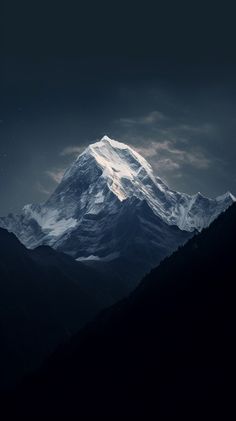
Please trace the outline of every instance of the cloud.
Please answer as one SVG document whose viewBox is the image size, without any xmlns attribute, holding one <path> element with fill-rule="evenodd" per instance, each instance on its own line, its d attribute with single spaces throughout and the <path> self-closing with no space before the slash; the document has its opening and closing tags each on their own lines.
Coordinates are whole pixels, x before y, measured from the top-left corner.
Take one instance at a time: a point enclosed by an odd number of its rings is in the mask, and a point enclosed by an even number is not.
<svg viewBox="0 0 236 421">
<path fill-rule="evenodd" d="M 146 146 L 139 146 L 135 148 L 140 154 L 149 159 L 152 164 L 155 168 L 162 169 L 169 171 L 174 171 L 178 170 L 185 165 L 191 166 L 198 169 L 207 169 L 211 165 L 212 161 L 206 154 L 204 151 L 199 149 L 189 148 L 189 145 L 184 149 L 176 145 L 173 141 L 166 140 L 162 142 L 156 142 L 152 141 Z"/>
<path fill-rule="evenodd" d="M 44 186 L 41 182 L 37 182 L 36 185 L 37 190 L 41 193 L 47 195 L 48 195 L 52 192 Z"/>
<path fill-rule="evenodd" d="M 155 110 L 140 118 L 139 120 L 141 124 L 152 124 L 160 121 L 163 120 L 167 119 L 167 118 L 162 112 Z"/>
<path fill-rule="evenodd" d="M 213 125 L 208 123 L 203 123 L 205 124 L 195 125 L 185 124 L 181 124 L 177 125 L 174 129 L 181 131 L 182 131 L 199 134 L 199 133 L 204 134 L 204 133 L 206 134 L 211 132 L 214 130 L 214 126 Z"/>
<path fill-rule="evenodd" d="M 124 126 L 128 126 L 141 125 L 151 125 L 167 118 L 163 113 L 157 110 L 153 110 L 155 111 L 152 111 L 148 114 L 140 117 L 128 118 L 120 118 L 119 122 Z"/>
<path fill-rule="evenodd" d="M 58 169 L 48 170 L 45 172 L 52 180 L 58 184 L 59 184 L 64 174 L 65 170 L 65 168 L 60 168 L 62 169 Z"/>
<path fill-rule="evenodd" d="M 117 122 L 126 129 L 137 130 L 139 133 L 141 129 L 142 130 L 154 132 L 160 136 L 165 136 L 169 139 L 179 139 L 186 137 L 188 138 L 196 135 L 213 133 L 215 126 L 207 122 L 199 124 L 190 124 L 183 121 L 183 117 L 179 120 L 170 116 L 168 116 L 162 112 L 157 110 L 153 110 L 147 114 L 137 117 L 130 117 L 120 118 Z"/>
<path fill-rule="evenodd" d="M 63 156 L 74 155 L 78 155 L 82 153 L 84 149 L 84 146 L 72 146 L 74 145 L 66 147 L 61 151 L 60 155 Z"/>
<path fill-rule="evenodd" d="M 147 145 L 149 146 L 144 146 L 136 147 L 136 150 L 142 155 L 146 157 L 146 158 L 153 157 L 158 154 L 159 151 L 166 151 L 171 152 L 171 143 L 170 141 L 156 142 L 152 141 Z"/>
<path fill-rule="evenodd" d="M 50 195 L 55 187 L 55 183 L 58 184 L 60 183 L 65 172 L 66 168 L 56 168 L 54 169 L 45 171 L 44 173 L 44 177 L 45 175 L 50 178 L 50 181 L 45 179 L 44 183 L 40 183 L 42 182 L 38 181 L 36 187 L 39 192 L 46 195 Z M 47 183 L 47 187 L 46 185 Z M 49 184 L 49 188 L 48 186 Z"/>
<path fill-rule="evenodd" d="M 162 169 L 169 171 L 175 171 L 180 169 L 180 164 L 174 161 L 170 158 L 165 158 L 158 160 L 158 164 L 157 162 L 158 168 L 160 170 L 164 170 Z"/>
<path fill-rule="evenodd" d="M 207 139 L 214 134 L 216 127 L 207 122 L 202 122 L 198 124 L 186 121 L 182 115 L 179 119 L 166 115 L 157 109 L 141 116 L 133 118 L 122 118 L 119 120 L 124 132 L 123 138 L 133 145 L 138 152 L 149 160 L 155 170 L 165 172 L 171 172 L 180 174 L 181 170 L 186 166 L 200 170 L 207 169 L 212 165 L 214 158 L 209 156 L 204 146 Z"/>
</svg>

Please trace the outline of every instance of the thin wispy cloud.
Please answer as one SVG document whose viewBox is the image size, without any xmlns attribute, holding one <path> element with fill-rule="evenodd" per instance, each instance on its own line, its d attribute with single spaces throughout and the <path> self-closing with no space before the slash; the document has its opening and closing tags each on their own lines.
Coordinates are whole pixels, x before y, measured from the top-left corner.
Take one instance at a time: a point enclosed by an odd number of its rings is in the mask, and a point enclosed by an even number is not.
<svg viewBox="0 0 236 421">
<path fill-rule="evenodd" d="M 37 182 L 36 187 L 39 192 L 45 195 L 50 195 L 55 188 L 55 184 L 59 184 L 61 181 L 65 172 L 66 168 L 55 168 L 48 170 L 44 171 L 43 176 L 43 182 L 39 181 Z"/>
<path fill-rule="evenodd" d="M 71 145 L 73 146 L 68 146 L 63 149 L 60 154 L 62 156 L 68 156 L 73 155 L 71 156 L 76 156 L 82 153 L 84 149 L 84 146 L 75 146 Z"/>
<path fill-rule="evenodd" d="M 141 146 L 136 147 L 136 150 L 142 155 L 151 161 L 154 166 L 159 169 L 164 169 L 168 171 L 173 171 L 178 170 L 185 165 L 189 165 L 198 169 L 208 169 L 212 162 L 209 156 L 207 156 L 205 151 L 191 149 L 190 151 L 189 146 L 185 149 L 177 147 L 173 142 L 167 140 L 162 142 L 156 142 L 152 141 L 149 145 Z"/>
<path fill-rule="evenodd" d="M 36 189 L 41 193 L 45 195 L 49 195 L 51 192 L 49 189 L 44 186 L 41 182 L 37 182 L 36 185 Z"/>
<path fill-rule="evenodd" d="M 164 170 L 169 171 L 175 171 L 180 169 L 180 164 L 174 161 L 170 158 L 162 158 L 164 159 L 159 159 L 157 163 L 158 170 L 160 171 Z"/>
<path fill-rule="evenodd" d="M 153 111 L 152 111 L 146 115 L 138 117 L 128 118 L 120 118 L 119 122 L 124 126 L 144 125 L 148 125 L 156 123 L 166 119 L 167 118 L 162 112 L 155 110 Z"/>
<path fill-rule="evenodd" d="M 58 184 L 62 179 L 65 172 L 65 169 L 67 168 L 60 168 L 62 169 L 58 169 L 48 170 L 44 173 L 52 179 L 52 180 Z"/>
<path fill-rule="evenodd" d="M 45 171 L 44 173 L 48 178 L 49 176 L 50 180 L 57 184 L 59 184 L 60 183 L 67 168 L 69 164 L 61 164 L 63 165 L 59 168 L 53 168 Z M 68 146 L 63 149 L 60 153 L 61 158 L 62 157 L 71 157 L 73 158 L 79 155 L 84 150 L 84 146 L 79 146 L 71 145 L 73 146 Z M 38 189 L 40 189 L 41 193 L 45 193 L 45 194 L 49 193 L 45 187 L 42 184 L 38 186 Z"/>
<path fill-rule="evenodd" d="M 153 110 L 148 113 L 138 117 L 133 118 L 123 118 L 119 119 L 120 127 L 123 128 L 124 137 L 138 152 L 149 160 L 155 170 L 162 173 L 172 173 L 179 177 L 182 170 L 186 166 L 201 170 L 208 169 L 212 164 L 214 158 L 210 157 L 202 142 L 200 148 L 198 140 L 199 136 L 206 137 L 214 133 L 215 127 L 211 124 L 207 122 L 199 124 L 192 124 L 183 120 L 182 117 L 180 121 L 166 114 L 159 110 Z"/>
<path fill-rule="evenodd" d="M 146 114 L 141 116 L 135 117 L 123 117 L 118 120 L 120 126 L 128 129 L 130 128 L 140 130 L 140 126 L 144 126 L 144 130 L 149 130 L 156 131 L 163 135 L 175 136 L 180 133 L 188 135 L 199 134 L 206 134 L 210 133 L 214 130 L 214 126 L 210 123 L 192 124 L 187 123 L 183 121 L 177 121 L 176 118 L 172 118 L 168 116 L 162 112 L 157 110 L 153 110 Z"/>
</svg>

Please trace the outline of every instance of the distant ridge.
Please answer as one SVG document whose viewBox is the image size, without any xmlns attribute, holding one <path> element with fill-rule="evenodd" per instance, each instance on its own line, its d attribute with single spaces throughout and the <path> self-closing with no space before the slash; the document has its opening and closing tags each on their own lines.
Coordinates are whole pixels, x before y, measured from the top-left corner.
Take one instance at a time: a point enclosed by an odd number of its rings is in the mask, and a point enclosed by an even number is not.
<svg viewBox="0 0 236 421">
<path fill-rule="evenodd" d="M 124 259 L 130 268 L 130 274 L 135 266 L 139 268 L 133 277 L 138 279 L 184 243 L 194 232 L 208 226 L 217 216 L 236 200 L 230 192 L 215 199 L 208 199 L 199 193 L 193 196 L 171 190 L 160 178 L 156 177 L 150 165 L 141 155 L 125 144 L 104 136 L 100 141 L 92 144 L 85 149 L 66 171 L 59 185 L 45 203 L 36 205 L 26 205 L 20 214 L 0 218 L 0 226 L 14 232 L 23 244 L 31 248 L 44 244 L 71 255 L 75 258 L 100 267 L 111 265 L 122 278 L 126 275 L 122 270 Z"/>
</svg>

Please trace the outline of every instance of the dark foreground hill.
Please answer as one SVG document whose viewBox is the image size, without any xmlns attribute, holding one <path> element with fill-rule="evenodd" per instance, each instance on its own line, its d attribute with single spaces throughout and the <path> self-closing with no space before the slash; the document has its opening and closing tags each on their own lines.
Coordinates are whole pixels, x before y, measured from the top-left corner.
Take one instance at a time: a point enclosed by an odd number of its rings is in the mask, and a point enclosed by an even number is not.
<svg viewBox="0 0 236 421">
<path fill-rule="evenodd" d="M 41 372 L 27 383 L 9 400 L 14 402 L 18 413 L 30 414 L 32 420 L 36 415 L 60 417 L 60 419 L 127 419 L 163 419 L 167 418 L 176 419 L 177 415 L 185 415 L 190 419 L 211 419 L 222 410 L 226 419 L 228 411 L 234 411 L 234 390 L 233 385 L 234 375 L 236 323 L 235 245 L 236 225 L 236 204 L 220 216 L 210 227 L 192 239 L 181 249 L 168 258 L 147 276 L 135 292 L 126 300 L 105 311 L 92 323 L 84 329 L 50 359 Z"/>
<path fill-rule="evenodd" d="M 103 278 L 93 270 L 75 261 L 71 257 L 55 251 L 47 246 L 41 246 L 34 250 L 27 250 L 14 235 L 5 230 L 0 228 L 0 389 L 11 386 L 26 373 L 38 367 L 47 356 L 56 349 L 59 344 L 75 333 L 101 309 L 115 301 L 115 292 L 111 290 L 110 281 Z"/>
</svg>

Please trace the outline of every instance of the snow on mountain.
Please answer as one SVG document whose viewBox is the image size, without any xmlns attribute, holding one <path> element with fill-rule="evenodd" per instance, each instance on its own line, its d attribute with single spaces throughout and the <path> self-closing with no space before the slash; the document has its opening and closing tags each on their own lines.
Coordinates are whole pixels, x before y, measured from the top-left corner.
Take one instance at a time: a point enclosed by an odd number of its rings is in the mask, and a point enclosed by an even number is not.
<svg viewBox="0 0 236 421">
<path fill-rule="evenodd" d="M 127 145 L 104 136 L 100 141 L 90 145 L 73 163 L 66 171 L 61 182 L 48 200 L 41 205 L 26 205 L 20 214 L 0 218 L 0 226 L 14 232 L 25 245 L 32 248 L 41 244 L 47 244 L 72 255 L 76 258 L 90 260 L 92 255 L 94 260 L 105 259 L 109 256 L 118 256 L 137 252 L 141 255 L 146 253 L 148 258 L 153 255 L 152 264 L 157 264 L 159 260 L 172 251 L 187 239 L 195 230 L 199 231 L 210 224 L 216 217 L 236 200 L 234 196 L 228 193 L 215 199 L 209 199 L 199 193 L 193 196 L 183 193 L 173 191 L 159 178 L 155 176 L 149 163 L 139 154 Z"/>
</svg>

